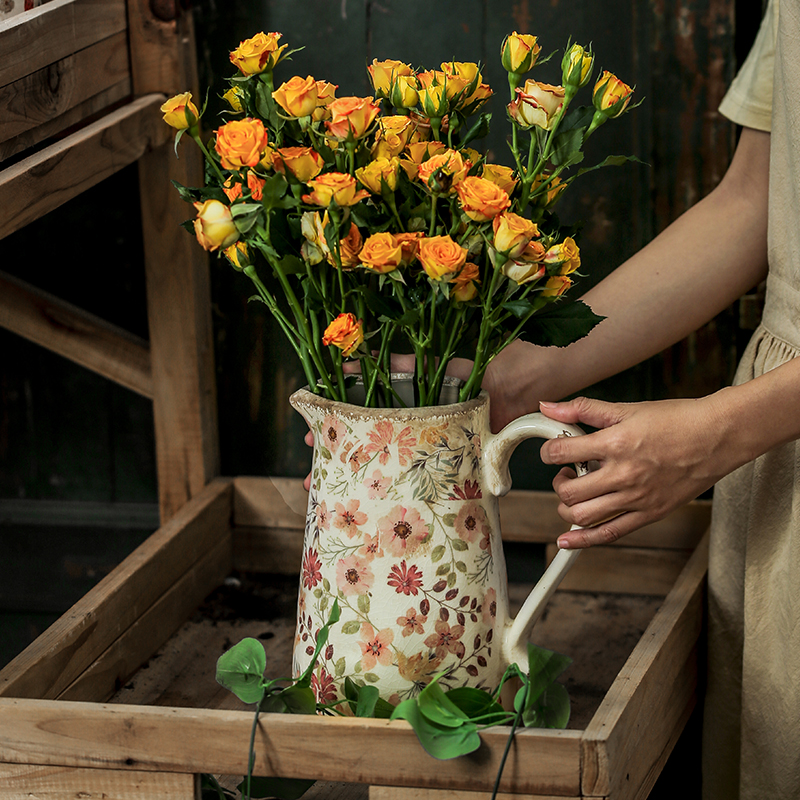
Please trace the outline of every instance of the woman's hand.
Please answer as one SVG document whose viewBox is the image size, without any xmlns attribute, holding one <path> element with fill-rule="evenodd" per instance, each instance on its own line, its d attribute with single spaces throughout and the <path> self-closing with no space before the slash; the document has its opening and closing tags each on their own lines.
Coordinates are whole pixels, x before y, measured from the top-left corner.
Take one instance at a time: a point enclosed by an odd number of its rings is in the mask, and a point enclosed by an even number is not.
<svg viewBox="0 0 800 800">
<path fill-rule="evenodd" d="M 559 514 L 566 522 L 583 527 L 558 537 L 559 547 L 569 549 L 609 543 L 663 517 L 708 489 L 720 478 L 748 459 L 736 453 L 736 438 L 727 428 L 717 395 L 695 400 L 672 400 L 627 404 L 615 404 L 584 398 L 556 404 L 542 403 L 541 410 L 546 416 L 567 423 L 584 423 L 602 430 L 582 437 L 555 439 L 545 442 L 541 449 L 542 460 L 552 465 L 596 460 L 601 466 L 586 476 L 576 477 L 573 469 L 563 468 L 552 482 L 560 501 Z"/>
</svg>

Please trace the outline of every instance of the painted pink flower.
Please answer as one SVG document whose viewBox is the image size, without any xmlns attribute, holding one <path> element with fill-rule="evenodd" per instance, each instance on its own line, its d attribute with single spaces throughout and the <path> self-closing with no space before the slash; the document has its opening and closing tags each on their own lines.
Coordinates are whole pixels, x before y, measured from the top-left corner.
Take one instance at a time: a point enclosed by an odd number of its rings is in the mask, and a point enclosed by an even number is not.
<svg viewBox="0 0 800 800">
<path fill-rule="evenodd" d="M 497 610 L 496 591 L 494 588 L 490 588 L 485 594 L 481 608 L 483 621 L 487 625 L 494 627 Z"/>
<path fill-rule="evenodd" d="M 305 552 L 302 563 L 302 582 L 306 589 L 313 589 L 322 579 L 321 572 L 322 564 L 315 549 L 310 549 Z"/>
<path fill-rule="evenodd" d="M 325 668 L 321 666 L 319 677 L 315 674 L 312 674 L 311 681 L 311 686 L 317 702 L 323 704 L 328 704 L 336 701 L 338 697 L 336 686 L 333 679 Z"/>
<path fill-rule="evenodd" d="M 383 476 L 380 470 L 377 469 L 373 471 L 372 476 L 363 481 L 363 485 L 367 487 L 369 499 L 385 499 L 388 489 L 391 484 L 391 478 Z"/>
<path fill-rule="evenodd" d="M 353 451 L 348 457 L 347 462 L 353 472 L 356 473 L 365 465 L 370 461 L 370 457 L 363 445 L 361 445 Z"/>
<path fill-rule="evenodd" d="M 322 501 L 317 505 L 315 510 L 317 525 L 319 529 L 327 531 L 330 523 L 330 513 L 328 510 L 326 502 Z"/>
<path fill-rule="evenodd" d="M 354 555 L 338 560 L 336 568 L 336 578 L 337 586 L 345 596 L 364 595 L 370 590 L 374 581 L 374 576 L 368 562 Z"/>
<path fill-rule="evenodd" d="M 368 671 L 374 668 L 377 663 L 385 666 L 390 666 L 392 662 L 392 653 L 390 647 L 394 636 L 393 632 L 389 627 L 376 633 L 372 625 L 366 622 L 361 625 L 360 634 L 363 639 L 359 643 L 362 653 L 361 663 L 363 671 Z"/>
<path fill-rule="evenodd" d="M 461 499 L 480 499 L 482 496 L 481 488 L 477 481 L 466 480 L 463 488 L 457 485 L 453 485 L 453 491 L 454 497 Z"/>
<path fill-rule="evenodd" d="M 390 574 L 387 580 L 387 585 L 395 587 L 396 593 L 416 596 L 422 587 L 422 573 L 415 564 L 407 568 L 405 560 L 402 560 L 399 565 L 396 564 L 391 567 Z"/>
<path fill-rule="evenodd" d="M 465 630 L 464 626 L 460 625 L 449 626 L 449 623 L 440 619 L 436 621 L 435 626 L 436 633 L 430 635 L 424 641 L 425 645 L 435 650 L 437 656 L 443 657 L 448 652 L 455 654 L 460 658 L 465 654 L 465 646 L 460 640 Z"/>
<path fill-rule="evenodd" d="M 359 526 L 364 525 L 367 521 L 367 515 L 359 510 L 360 501 L 354 499 L 347 501 L 346 505 L 337 502 L 335 508 L 334 526 L 340 530 L 344 531 L 348 537 L 352 538 L 360 534 Z"/>
<path fill-rule="evenodd" d="M 378 530 L 382 544 L 386 547 L 393 556 L 400 557 L 411 555 L 429 535 L 429 530 L 416 509 L 407 509 L 400 505 L 396 505 L 388 515 L 378 520 Z"/>
<path fill-rule="evenodd" d="M 417 439 L 410 435 L 411 427 L 406 427 L 398 433 L 395 442 L 398 448 L 398 456 L 401 466 L 405 466 L 410 461 L 413 456 L 413 452 L 412 448 L 417 445 Z"/>
<path fill-rule="evenodd" d="M 454 525 L 456 532 L 463 541 L 471 542 L 491 531 L 491 527 L 487 521 L 485 511 L 478 502 L 472 501 L 464 504 L 456 517 Z"/>
<path fill-rule="evenodd" d="M 392 424 L 389 420 L 379 420 L 368 434 L 370 441 L 365 450 L 370 454 L 375 453 L 379 453 L 379 461 L 383 466 L 387 463 L 390 455 L 389 446 L 391 445 L 394 434 L 394 428 Z"/>
<path fill-rule="evenodd" d="M 424 633 L 424 625 L 427 621 L 427 616 L 422 614 L 418 614 L 415 608 L 409 608 L 405 615 L 397 618 L 397 625 L 402 627 L 402 636 L 405 637 L 412 635 L 414 633 L 420 634 Z"/>
<path fill-rule="evenodd" d="M 346 428 L 343 423 L 333 415 L 327 415 L 324 419 L 322 425 L 322 438 L 324 446 L 332 453 L 335 453 L 343 442 L 347 432 Z"/>
<path fill-rule="evenodd" d="M 382 558 L 384 554 L 382 547 L 381 549 L 378 533 L 374 537 L 368 534 L 364 534 L 364 545 L 358 550 L 358 554 L 365 558 L 366 560 L 371 561 L 375 558 Z"/>
</svg>

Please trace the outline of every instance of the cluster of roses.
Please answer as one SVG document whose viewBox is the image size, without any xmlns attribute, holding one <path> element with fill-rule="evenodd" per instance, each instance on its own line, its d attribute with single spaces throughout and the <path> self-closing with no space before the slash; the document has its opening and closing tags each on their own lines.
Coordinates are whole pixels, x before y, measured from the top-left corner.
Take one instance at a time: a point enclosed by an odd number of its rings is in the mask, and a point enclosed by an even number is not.
<svg viewBox="0 0 800 800">
<path fill-rule="evenodd" d="M 376 97 L 336 97 L 336 85 L 296 75 L 275 89 L 271 72 L 289 54 L 278 33 L 259 33 L 229 54 L 240 73 L 224 96 L 235 118 L 216 129 L 212 155 L 198 136 L 200 113 L 188 92 L 168 100 L 162 108 L 165 121 L 181 134 L 188 133 L 203 149 L 219 190 L 194 203 L 197 213 L 193 225 L 198 241 L 208 251 L 219 251 L 252 279 L 301 356 L 312 387 L 321 382 L 333 396 L 336 382 L 327 372 L 316 343 L 339 349 L 332 368 L 340 373 L 341 357 L 359 356 L 367 379 L 385 381 L 389 375 L 364 344 L 365 300 L 341 274 L 359 269 L 380 277 L 400 306 L 394 322 L 378 324 L 387 345 L 404 319 L 427 324 L 440 293 L 453 305 L 479 308 L 483 316 L 471 392 L 477 388 L 488 360 L 514 337 L 506 335 L 487 348 L 490 333 L 513 314 L 502 307 L 521 286 L 529 315 L 568 289 L 581 258 L 574 239 L 539 229 L 543 215 L 557 200 L 570 181 L 560 177 L 570 158 L 553 167 L 554 135 L 574 95 L 590 78 L 594 55 L 578 44 L 567 49 L 562 62 L 562 87 L 521 79 L 536 63 L 541 49 L 534 35 L 511 33 L 501 47 L 513 100 L 506 106 L 512 123 L 515 168 L 489 163 L 466 143 L 486 131 L 486 117 L 468 130 L 467 118 L 480 110 L 492 94 L 476 63 L 445 62 L 438 71 L 416 71 L 398 60 L 375 61 L 367 68 Z M 324 298 L 326 320 L 304 324 L 311 311 L 307 301 L 301 308 L 286 281 L 279 251 L 270 238 L 270 217 L 278 210 L 286 210 L 300 221 L 297 245 L 315 296 Z M 468 322 L 462 308 L 458 318 L 449 318 L 450 335 L 437 342 L 432 328 L 406 332 L 421 373 L 430 355 L 438 358 L 442 369 L 429 376 L 437 386 Z M 593 90 L 594 113 L 581 141 L 606 120 L 620 115 L 628 106 L 633 90 L 605 71 Z M 294 323 L 282 314 L 254 270 L 254 248 L 263 254 L 281 280 L 295 314 Z M 430 282 L 430 301 L 417 301 L 417 314 L 409 313 L 407 287 L 421 279 Z M 532 144 L 527 162 L 518 154 L 517 129 L 530 131 Z M 324 262 L 334 267 L 331 278 L 312 274 L 308 269 Z M 355 298 L 354 312 L 346 309 L 346 298 Z M 509 279 L 501 292 L 498 275 Z"/>
</svg>

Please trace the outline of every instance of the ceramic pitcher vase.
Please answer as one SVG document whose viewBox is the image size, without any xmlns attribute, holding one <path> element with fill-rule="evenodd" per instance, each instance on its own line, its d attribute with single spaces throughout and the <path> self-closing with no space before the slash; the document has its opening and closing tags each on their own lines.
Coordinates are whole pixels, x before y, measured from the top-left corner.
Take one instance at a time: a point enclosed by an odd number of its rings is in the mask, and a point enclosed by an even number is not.
<svg viewBox="0 0 800 800">
<path fill-rule="evenodd" d="M 514 421 L 495 436 L 490 432 L 488 395 L 460 403 L 421 408 L 371 409 L 324 399 L 302 389 L 289 399 L 313 430 L 315 442 L 300 580 L 293 672 L 299 675 L 312 659 L 317 631 L 327 620 L 335 598 L 342 613 L 318 659 L 311 682 L 320 703 L 342 699 L 345 678 L 375 684 L 384 698 L 395 704 L 418 693 L 435 674 L 443 673 L 440 682 L 446 688 L 466 685 L 493 690 L 511 661 L 527 666 L 526 639 L 542 607 L 578 551 L 560 553 L 515 620 L 510 618 L 497 498 L 510 490 L 509 457 L 524 438 L 581 435 L 581 430 L 533 413 Z"/>
</svg>

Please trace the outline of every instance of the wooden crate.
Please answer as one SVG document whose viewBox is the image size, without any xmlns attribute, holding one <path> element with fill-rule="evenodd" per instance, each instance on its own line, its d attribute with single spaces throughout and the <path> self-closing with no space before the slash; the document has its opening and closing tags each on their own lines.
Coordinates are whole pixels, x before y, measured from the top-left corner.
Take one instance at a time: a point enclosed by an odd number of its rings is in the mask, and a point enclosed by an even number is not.
<svg viewBox="0 0 800 800">
<path fill-rule="evenodd" d="M 44 797 L 191 798 L 198 796 L 197 773 L 244 774 L 253 713 L 231 708 L 231 695 L 209 685 L 203 708 L 118 703 L 133 675 L 181 627 L 207 595 L 235 569 L 295 574 L 299 569 L 305 496 L 299 481 L 286 479 L 215 479 L 0 674 L 0 800 L 28 797 L 32 786 Z M 567 583 L 588 592 L 627 592 L 666 597 L 583 729 L 519 731 L 500 785 L 504 797 L 544 798 L 646 798 L 695 704 L 707 550 L 700 537 L 707 524 L 708 505 L 699 502 L 617 544 L 582 554 Z M 482 732 L 483 745 L 474 755 L 439 762 L 425 755 L 407 722 L 366 719 L 309 717 L 266 714 L 260 719 L 255 773 L 372 785 L 372 799 L 488 797 L 508 734 L 500 728 Z M 513 491 L 501 504 L 505 540 L 551 542 L 560 529 L 553 495 Z M 209 675 L 218 653 L 208 652 Z"/>
</svg>

